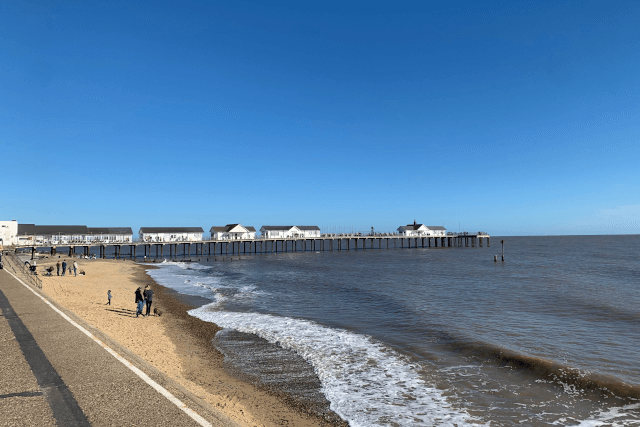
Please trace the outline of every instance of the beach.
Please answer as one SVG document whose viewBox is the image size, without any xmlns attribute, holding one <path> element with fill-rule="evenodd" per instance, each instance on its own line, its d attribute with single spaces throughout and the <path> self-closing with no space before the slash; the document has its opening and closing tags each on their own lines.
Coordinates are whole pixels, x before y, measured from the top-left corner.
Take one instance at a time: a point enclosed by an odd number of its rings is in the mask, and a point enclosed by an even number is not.
<svg viewBox="0 0 640 427">
<path fill-rule="evenodd" d="M 122 260 L 90 260 L 56 255 L 52 257 L 39 257 L 37 263 L 45 294 L 149 363 L 218 410 L 240 424 L 250 426 L 276 426 L 291 425 L 307 427 L 325 425 L 347 425 L 328 409 L 326 416 L 319 416 L 285 394 L 243 381 L 229 374 L 223 366 L 224 356 L 210 343 L 220 329 L 217 325 L 200 320 L 187 314 L 188 310 L 196 308 L 197 304 L 184 299 L 171 290 L 161 286 L 148 276 L 144 269 L 155 267 Z M 162 312 L 162 316 L 135 317 L 134 291 L 139 287 L 144 288 L 148 283 L 155 292 L 152 308 L 157 308 Z M 55 264 L 64 260 L 70 268 L 74 261 L 78 262 L 78 277 L 68 270 L 64 277 L 56 275 Z M 45 269 L 54 266 L 53 276 L 45 276 Z M 112 294 L 111 304 L 107 305 L 107 290 Z"/>
</svg>

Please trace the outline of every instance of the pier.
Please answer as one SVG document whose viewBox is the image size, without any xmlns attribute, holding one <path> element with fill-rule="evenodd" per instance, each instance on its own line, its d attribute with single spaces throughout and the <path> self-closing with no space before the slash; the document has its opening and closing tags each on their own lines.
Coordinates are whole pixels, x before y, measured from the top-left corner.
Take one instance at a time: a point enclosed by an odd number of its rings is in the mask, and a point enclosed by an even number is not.
<svg viewBox="0 0 640 427">
<path fill-rule="evenodd" d="M 466 233 L 453 233 L 443 236 L 405 236 L 389 233 L 375 235 L 347 234 L 326 234 L 316 237 L 266 238 L 187 241 L 147 241 L 90 243 L 82 242 L 53 245 L 45 243 L 39 244 L 19 244 L 15 246 L 16 253 L 19 249 L 31 249 L 32 259 L 38 248 L 49 248 L 51 256 L 57 254 L 60 249 L 67 249 L 69 258 L 76 255 L 91 256 L 91 248 L 98 248 L 97 258 L 106 258 L 107 248 L 113 246 L 113 254 L 116 259 L 126 258 L 161 259 L 168 255 L 169 259 L 178 257 L 179 248 L 182 256 L 207 256 L 228 255 L 334 251 L 433 248 L 476 248 L 490 245 L 490 235 L 485 233 L 470 234 Z"/>
</svg>

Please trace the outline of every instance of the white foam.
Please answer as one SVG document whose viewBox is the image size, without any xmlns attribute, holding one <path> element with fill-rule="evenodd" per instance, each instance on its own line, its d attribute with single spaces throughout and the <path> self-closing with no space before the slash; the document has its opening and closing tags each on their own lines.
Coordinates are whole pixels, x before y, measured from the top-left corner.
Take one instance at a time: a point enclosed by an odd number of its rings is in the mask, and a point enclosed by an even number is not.
<svg viewBox="0 0 640 427">
<path fill-rule="evenodd" d="M 159 265 L 163 266 L 176 266 L 182 269 L 202 270 L 210 268 L 208 266 L 197 263 L 184 262 L 176 261 L 167 261 L 166 259 Z"/>
<path fill-rule="evenodd" d="M 580 427 L 586 427 L 609 426 L 618 427 L 635 425 L 636 426 L 640 425 L 640 420 L 637 419 L 637 413 L 630 413 L 628 412 L 640 409 L 640 403 L 636 403 L 619 407 L 613 407 L 606 411 L 600 411 L 590 419 L 586 420 L 580 421 L 578 425 Z M 629 419 L 630 416 L 633 419 Z"/>
<path fill-rule="evenodd" d="M 398 353 L 366 336 L 344 330 L 328 328 L 311 321 L 253 313 L 218 311 L 219 303 L 213 303 L 188 312 L 194 317 L 245 333 L 251 333 L 287 349 L 295 351 L 314 366 L 322 385 L 322 391 L 331 403 L 331 408 L 353 427 L 379 425 L 420 426 L 443 425 L 479 425 L 469 414 L 453 409 L 439 390 L 425 383 L 418 373 L 418 368 Z"/>
</svg>

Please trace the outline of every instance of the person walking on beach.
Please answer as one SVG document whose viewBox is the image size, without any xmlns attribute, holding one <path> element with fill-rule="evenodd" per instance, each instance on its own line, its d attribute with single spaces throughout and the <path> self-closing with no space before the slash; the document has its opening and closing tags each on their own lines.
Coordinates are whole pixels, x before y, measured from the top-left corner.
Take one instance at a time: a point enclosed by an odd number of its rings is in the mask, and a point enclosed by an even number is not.
<svg viewBox="0 0 640 427">
<path fill-rule="evenodd" d="M 76 261 L 74 261 L 73 266 L 74 274 L 76 278 L 77 276 L 77 271 L 78 265 Z"/>
<path fill-rule="evenodd" d="M 135 301 L 137 305 L 136 317 L 140 316 L 141 314 L 144 318 L 144 314 L 142 314 L 142 310 L 144 305 L 144 298 L 142 294 L 142 290 L 139 286 L 135 292 Z"/>
<path fill-rule="evenodd" d="M 67 266 L 66 260 L 63 260 L 62 265 L 62 276 L 65 276 L 65 274 Z"/>
<path fill-rule="evenodd" d="M 112 297 L 111 290 L 108 290 L 107 297 L 108 295 L 108 301 L 107 305 L 111 305 L 111 299 Z"/>
<path fill-rule="evenodd" d="M 57 272 L 57 276 L 60 276 L 60 271 L 61 265 L 59 261 L 58 260 L 56 264 Z"/>
<path fill-rule="evenodd" d="M 151 308 L 154 291 L 150 289 L 150 285 L 146 285 L 144 292 L 144 297 L 146 301 L 146 316 L 149 316 Z"/>
</svg>

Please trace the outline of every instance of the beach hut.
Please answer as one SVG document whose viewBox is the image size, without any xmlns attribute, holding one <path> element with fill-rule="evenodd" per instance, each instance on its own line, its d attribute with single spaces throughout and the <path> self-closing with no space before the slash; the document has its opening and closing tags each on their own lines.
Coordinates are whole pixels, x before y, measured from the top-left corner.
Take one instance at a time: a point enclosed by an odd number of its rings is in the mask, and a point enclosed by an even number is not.
<svg viewBox="0 0 640 427">
<path fill-rule="evenodd" d="M 294 226 L 300 230 L 300 235 L 299 237 L 311 238 L 316 237 L 320 237 L 321 233 L 320 228 L 317 226 Z"/>
<path fill-rule="evenodd" d="M 261 234 L 263 238 L 288 238 L 297 237 L 301 235 L 301 231 L 295 226 L 262 226 L 260 230 Z"/>
<path fill-rule="evenodd" d="M 204 232 L 203 227 L 141 227 L 139 231 L 139 238 L 141 242 L 155 243 L 166 242 L 197 242 L 202 241 L 202 236 Z"/>
<path fill-rule="evenodd" d="M 85 241 L 88 243 L 98 244 L 103 243 L 131 243 L 133 240 L 133 230 L 129 227 L 88 227 L 88 233 L 85 237 Z"/>
<path fill-rule="evenodd" d="M 225 226 L 213 226 L 210 230 L 212 240 L 236 240 L 255 239 L 255 235 L 256 231 L 254 227 L 250 226 L 243 226 L 240 224 L 228 224 Z"/>
</svg>

